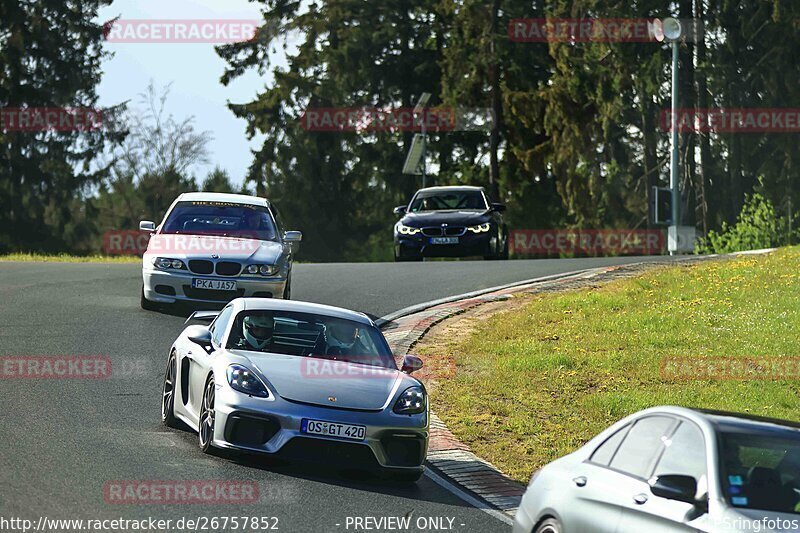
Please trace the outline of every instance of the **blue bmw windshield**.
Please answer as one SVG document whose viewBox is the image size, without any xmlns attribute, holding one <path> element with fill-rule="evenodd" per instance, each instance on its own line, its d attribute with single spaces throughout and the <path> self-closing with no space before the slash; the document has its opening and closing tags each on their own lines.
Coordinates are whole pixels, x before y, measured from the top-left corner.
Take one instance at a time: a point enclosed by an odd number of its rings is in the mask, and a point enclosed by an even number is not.
<svg viewBox="0 0 800 533">
<path fill-rule="evenodd" d="M 414 199 L 410 208 L 410 212 L 444 210 L 483 210 L 488 209 L 488 207 L 482 193 L 476 190 L 454 190 L 450 191 L 428 191 L 420 192 Z"/>
<path fill-rule="evenodd" d="M 278 234 L 272 216 L 266 207 L 251 205 L 222 202 L 192 201 L 178 203 L 171 212 L 160 232 L 164 234 L 177 234 L 206 235 L 247 238 L 268 241 L 278 241 Z"/>
</svg>

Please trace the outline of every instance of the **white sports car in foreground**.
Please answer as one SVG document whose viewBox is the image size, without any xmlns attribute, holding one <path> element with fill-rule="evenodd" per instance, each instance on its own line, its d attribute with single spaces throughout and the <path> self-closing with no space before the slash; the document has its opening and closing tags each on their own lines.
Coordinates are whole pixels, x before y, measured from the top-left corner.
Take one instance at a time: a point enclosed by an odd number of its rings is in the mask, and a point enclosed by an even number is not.
<svg viewBox="0 0 800 533">
<path fill-rule="evenodd" d="M 332 465 L 378 471 L 400 481 L 414 482 L 422 475 L 429 434 L 429 407 L 424 384 L 409 375 L 423 365 L 417 357 L 406 356 L 400 371 L 381 332 L 366 315 L 325 305 L 258 298 L 238 298 L 229 303 L 221 312 L 195 312 L 189 320 L 215 317 L 210 326 L 190 325 L 180 334 L 169 352 L 163 392 L 162 421 L 170 427 L 180 421 L 197 431 L 203 452 L 215 447 L 271 454 L 283 458 L 319 461 Z"/>
<path fill-rule="evenodd" d="M 248 296 L 289 299 L 291 294 L 291 280 L 293 245 L 301 240 L 302 233 L 284 230 L 275 207 L 263 198 L 234 194 L 210 193 L 186 193 L 180 195 L 169 208 L 162 223 L 157 228 L 153 221 L 140 221 L 140 230 L 153 232 L 143 259 L 143 286 L 141 296 L 141 307 L 150 310 L 161 304 L 169 304 L 179 301 L 226 302 L 238 297 Z"/>
</svg>

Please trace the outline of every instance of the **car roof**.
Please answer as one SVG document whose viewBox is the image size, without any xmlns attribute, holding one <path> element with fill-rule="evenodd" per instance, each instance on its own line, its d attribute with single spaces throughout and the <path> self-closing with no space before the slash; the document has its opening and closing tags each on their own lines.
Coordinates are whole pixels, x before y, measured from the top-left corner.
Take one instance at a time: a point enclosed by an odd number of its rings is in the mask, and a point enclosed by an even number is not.
<svg viewBox="0 0 800 533">
<path fill-rule="evenodd" d="M 268 207 L 270 203 L 264 198 L 254 196 L 238 194 L 224 193 L 198 192 L 191 192 L 181 194 L 176 201 L 197 201 L 220 202 L 224 202 L 251 205 L 256 205 Z"/>
<path fill-rule="evenodd" d="M 366 314 L 342 308 L 309 302 L 264 298 L 248 298 L 238 298 L 232 301 L 234 308 L 237 312 L 244 310 L 271 310 L 310 313 L 359 322 L 366 325 L 374 326 L 373 322 Z"/>
<path fill-rule="evenodd" d="M 757 432 L 782 430 L 795 432 L 800 429 L 800 423 L 792 421 L 780 419 L 727 411 L 673 406 L 659 406 L 635 413 L 630 416 L 638 418 L 640 415 L 661 413 L 670 414 L 686 417 L 697 422 L 703 422 L 707 424 L 715 431 L 725 430 L 730 431 L 750 431 Z"/>
<path fill-rule="evenodd" d="M 755 431 L 773 431 L 777 429 L 787 430 L 797 432 L 800 428 L 800 423 L 786 420 L 747 414 L 713 410 L 697 409 L 696 411 L 707 417 L 712 424 L 718 429 L 732 431 L 750 430 Z"/>
<path fill-rule="evenodd" d="M 460 185 L 458 186 L 438 186 L 423 188 L 418 190 L 417 193 L 424 192 L 431 192 L 464 191 L 483 191 L 485 187 L 475 186 Z"/>
</svg>

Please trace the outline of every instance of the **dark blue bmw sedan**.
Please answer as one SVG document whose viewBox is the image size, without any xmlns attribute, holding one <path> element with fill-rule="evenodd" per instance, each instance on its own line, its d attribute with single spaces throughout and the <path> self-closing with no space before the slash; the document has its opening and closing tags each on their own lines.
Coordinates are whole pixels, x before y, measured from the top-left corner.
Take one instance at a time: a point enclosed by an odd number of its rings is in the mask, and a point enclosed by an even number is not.
<svg viewBox="0 0 800 533">
<path fill-rule="evenodd" d="M 482 256 L 486 259 L 508 259 L 508 232 L 502 216 L 506 205 L 491 202 L 484 188 L 471 186 L 446 186 L 425 188 L 417 191 L 407 206 L 399 206 L 394 209 L 395 214 L 403 216 L 394 226 L 394 255 L 396 261 L 418 261 L 425 257 L 455 257 Z"/>
</svg>

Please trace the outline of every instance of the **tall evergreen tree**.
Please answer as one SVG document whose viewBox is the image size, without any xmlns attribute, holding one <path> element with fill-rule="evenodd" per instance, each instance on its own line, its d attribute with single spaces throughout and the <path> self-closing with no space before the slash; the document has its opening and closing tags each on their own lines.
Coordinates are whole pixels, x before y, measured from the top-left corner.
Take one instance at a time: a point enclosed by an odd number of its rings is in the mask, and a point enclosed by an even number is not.
<svg viewBox="0 0 800 533">
<path fill-rule="evenodd" d="M 77 247 L 91 235 L 91 212 L 86 212 L 82 200 L 108 172 L 108 167 L 93 165 L 98 155 L 125 136 L 113 128 L 113 118 L 120 108 L 103 110 L 103 128 L 90 131 L 16 131 L 7 125 L 0 132 L 0 221 L 0 250 L 40 250 L 57 251 Z M 0 109 L 15 110 L 22 108 L 97 108 L 96 87 L 101 77 L 100 62 L 108 54 L 103 51 L 103 28 L 94 22 L 99 8 L 110 4 L 112 0 L 44 0 L 25 2 L 11 1 L 0 2 Z"/>
</svg>

